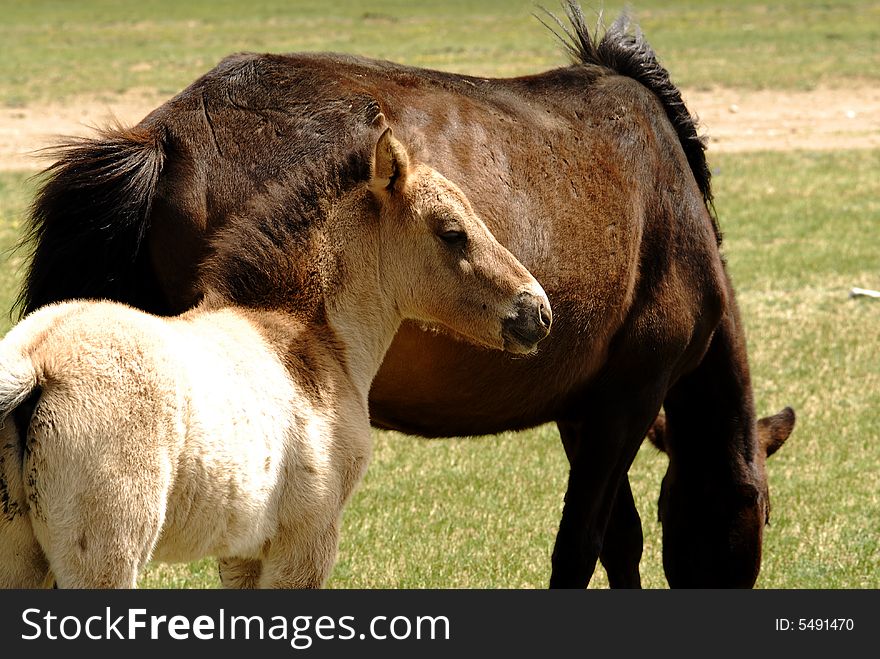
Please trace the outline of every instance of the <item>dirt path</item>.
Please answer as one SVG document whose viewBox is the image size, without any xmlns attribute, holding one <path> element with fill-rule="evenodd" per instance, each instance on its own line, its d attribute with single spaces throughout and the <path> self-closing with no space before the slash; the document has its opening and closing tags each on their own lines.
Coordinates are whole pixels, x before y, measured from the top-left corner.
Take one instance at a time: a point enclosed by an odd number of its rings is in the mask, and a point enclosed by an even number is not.
<svg viewBox="0 0 880 659">
<path fill-rule="evenodd" d="M 723 89 L 708 91 L 685 90 L 684 97 L 688 106 L 700 119 L 701 131 L 709 136 L 710 153 L 762 150 L 880 148 L 880 86 L 864 86 L 850 89 L 821 89 L 805 92 L 750 91 Z M 93 126 L 104 126 L 115 119 L 124 124 L 134 124 L 165 99 L 147 93 L 134 91 L 106 100 L 90 98 L 74 99 L 61 105 L 10 109 L 0 107 L 0 171 L 41 169 L 47 162 L 32 155 L 35 150 L 56 143 L 59 135 L 89 135 Z"/>
<path fill-rule="evenodd" d="M 710 152 L 734 152 L 764 150 L 792 150 L 796 149 L 827 150 L 873 148 L 880 148 L 880 86 L 864 86 L 850 89 L 821 89 L 805 92 L 749 91 L 721 89 L 710 92 L 685 91 L 684 96 L 687 107 L 699 117 L 703 133 L 708 134 Z"/>
</svg>

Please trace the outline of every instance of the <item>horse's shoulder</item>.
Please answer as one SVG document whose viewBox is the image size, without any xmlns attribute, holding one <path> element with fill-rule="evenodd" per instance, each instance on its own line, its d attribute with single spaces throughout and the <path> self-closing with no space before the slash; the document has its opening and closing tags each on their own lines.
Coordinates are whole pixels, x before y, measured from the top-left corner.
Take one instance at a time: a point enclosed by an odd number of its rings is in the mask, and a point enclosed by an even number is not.
<svg viewBox="0 0 880 659">
<path fill-rule="evenodd" d="M 339 390 L 348 377 L 343 366 L 345 362 L 345 349 L 330 326 L 321 318 L 301 319 L 284 312 L 248 309 L 241 307 L 234 312 L 257 333 L 268 349 L 284 367 L 300 393 L 308 398 L 310 404 L 323 407 L 331 393 Z"/>
</svg>

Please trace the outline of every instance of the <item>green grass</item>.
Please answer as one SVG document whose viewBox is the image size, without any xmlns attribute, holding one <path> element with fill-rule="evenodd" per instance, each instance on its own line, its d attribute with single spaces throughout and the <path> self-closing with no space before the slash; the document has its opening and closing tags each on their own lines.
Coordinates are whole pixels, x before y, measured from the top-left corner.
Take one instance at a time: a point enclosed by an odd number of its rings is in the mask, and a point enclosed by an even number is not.
<svg viewBox="0 0 880 659">
<path fill-rule="evenodd" d="M 766 588 L 880 588 L 880 412 L 880 301 L 847 298 L 851 286 L 880 288 L 880 151 L 728 154 L 712 156 L 717 207 L 725 234 L 725 248 L 743 312 L 759 414 L 769 414 L 790 403 L 798 411 L 798 424 L 787 445 L 768 463 L 773 506 L 759 586 Z M 375 456 L 366 477 L 345 514 L 339 561 L 329 585 L 334 588 L 443 587 L 544 587 L 549 577 L 549 560 L 565 487 L 566 465 L 555 428 L 550 426 L 487 438 L 426 441 L 388 432 L 375 432 Z M 645 586 L 664 587 L 655 500 L 666 459 L 646 445 L 630 472 L 646 535 L 642 572 Z M 216 587 L 216 563 L 208 560 L 188 566 L 154 566 L 142 577 L 142 586 Z M 17 213 L 26 206 L 31 190 L 21 174 L 0 174 L 0 240 L 4 247 L 16 238 Z M 15 277 L 10 266 L 1 270 L 0 307 L 7 307 L 15 292 Z M 600 569 L 591 585 L 606 584 Z"/>
<path fill-rule="evenodd" d="M 564 62 L 559 45 L 531 15 L 537 9 L 532 0 L 430 0 L 418 3 L 390 0 L 332 3 L 314 0 L 254 0 L 250 2 L 227 0 L 144 0 L 139 2 L 39 0 L 1 0 L 0 43 L 4 43 L 4 56 L 0 60 L 0 104 L 12 106 L 61 101 L 72 96 L 110 96 L 136 88 L 163 97 L 177 92 L 227 54 L 240 50 L 282 52 L 305 50 L 337 50 L 402 61 L 406 63 L 482 75 L 526 74 Z M 680 86 L 710 88 L 714 86 L 810 88 L 819 84 L 836 85 L 880 79 L 880 5 L 875 2 L 754 2 L 640 0 L 632 3 L 636 19 Z M 606 17 L 616 16 L 624 2 L 606 2 Z M 559 2 L 549 0 L 543 4 L 559 14 Z"/>
</svg>

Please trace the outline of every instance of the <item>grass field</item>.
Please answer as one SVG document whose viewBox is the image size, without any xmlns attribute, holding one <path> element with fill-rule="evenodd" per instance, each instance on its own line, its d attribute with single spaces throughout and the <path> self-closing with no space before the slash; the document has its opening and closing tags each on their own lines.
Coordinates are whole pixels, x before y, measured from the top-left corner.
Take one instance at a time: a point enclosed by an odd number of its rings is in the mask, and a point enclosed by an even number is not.
<svg viewBox="0 0 880 659">
<path fill-rule="evenodd" d="M 880 288 L 880 151 L 831 152 L 802 151 L 709 155 L 725 250 L 746 323 L 758 413 L 767 414 L 791 404 L 799 414 L 794 435 L 768 465 L 773 506 L 759 588 L 879 588 L 880 577 L 880 300 L 849 299 L 850 287 Z M 231 50 L 344 50 L 400 60 L 413 64 L 491 75 L 527 73 L 562 62 L 559 48 L 531 16 L 532 3 L 462 2 L 345 4 L 329 13 L 326 2 L 174 3 L 156 0 L 126 4 L 106 2 L 2 2 L 0 97 L 5 105 L 25 105 L 85 95 L 115 94 L 135 87 L 170 95 Z M 549 576 L 549 559 L 561 509 L 567 467 L 554 426 L 490 437 L 427 441 L 376 431 L 374 461 L 345 515 L 339 560 L 330 584 L 333 588 L 414 587 L 545 587 Z M 875 2 L 650 2 L 633 3 L 643 29 L 678 83 L 690 87 L 806 88 L 819 84 L 843 89 L 880 78 L 880 5 Z M 645 532 L 644 585 L 665 588 L 655 503 L 666 458 L 644 446 L 630 473 Z M 0 172 L 0 249 L 15 243 L 36 182 L 23 173 Z M 188 566 L 154 566 L 140 581 L 145 587 L 216 587 L 216 563 L 205 561 Z M 0 309 L 8 308 L 15 294 L 21 255 L 11 255 L 0 272 Z M 606 584 L 599 569 L 592 586 Z"/>
<path fill-rule="evenodd" d="M 560 63 L 560 47 L 531 15 L 540 4 L 559 14 L 559 1 L 506 0 L 346 1 L 329 4 L 318 0 L 190 0 L 144 0 L 139 2 L 40 0 L 1 0 L 0 43 L 4 43 L 4 56 L 0 60 L 0 100 L 7 106 L 62 100 L 68 96 L 112 94 L 135 88 L 163 95 L 173 94 L 230 52 L 244 50 L 257 51 L 338 50 L 479 75 L 506 75 L 530 73 Z M 728 86 L 806 88 L 821 84 L 837 86 L 880 79 L 880 5 L 876 2 L 743 1 L 697 0 L 681 2 L 642 0 L 631 3 L 635 16 L 679 84 L 688 87 Z M 616 16 L 625 2 L 604 2 L 606 16 Z"/>
</svg>

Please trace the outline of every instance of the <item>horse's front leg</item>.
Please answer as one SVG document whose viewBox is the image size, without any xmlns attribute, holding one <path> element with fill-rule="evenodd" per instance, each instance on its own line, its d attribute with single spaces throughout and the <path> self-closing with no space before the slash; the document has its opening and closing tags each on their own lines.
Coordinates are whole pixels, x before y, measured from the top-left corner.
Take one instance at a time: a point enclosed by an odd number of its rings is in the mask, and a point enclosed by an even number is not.
<svg viewBox="0 0 880 659">
<path fill-rule="evenodd" d="M 641 588 L 639 565 L 643 549 L 643 537 L 640 517 L 634 502 L 628 478 L 624 476 L 621 481 L 607 525 L 600 551 L 599 559 L 606 571 L 610 588 Z M 580 444 L 586 440 L 581 430 L 583 425 L 579 423 L 558 422 L 560 437 L 570 463 Z"/>
<path fill-rule="evenodd" d="M 655 417 L 662 401 L 663 388 L 647 385 L 636 391 L 624 382 L 618 387 L 605 382 L 602 391 L 594 391 L 587 395 L 576 419 L 558 423 L 570 465 L 568 488 L 552 558 L 551 588 L 582 588 L 588 585 L 600 555 L 612 565 L 609 581 L 614 587 L 639 586 L 638 562 L 641 552 L 641 526 L 632 498 L 626 475 L 649 426 Z M 608 548 L 604 550 L 609 524 L 611 528 Z M 619 490 L 621 495 L 619 507 L 617 503 Z M 638 525 L 638 538 L 633 530 Z"/>
<path fill-rule="evenodd" d="M 599 558 L 606 572 L 610 588 L 641 588 L 639 566 L 643 549 L 643 536 L 641 520 L 634 501 L 628 476 L 624 476 L 618 489 L 611 515 L 607 524 L 602 547 Z"/>
<path fill-rule="evenodd" d="M 290 526 L 284 525 L 272 541 L 263 563 L 263 567 L 259 582 L 260 588 L 307 589 L 315 589 L 323 587 L 330 575 L 336 558 L 339 531 L 338 514 L 334 520 L 327 516 L 323 519 L 300 519 Z"/>
<path fill-rule="evenodd" d="M 287 489 L 278 530 L 272 540 L 264 548 L 264 556 L 259 583 L 261 588 L 321 588 L 330 576 L 336 559 L 340 524 L 344 507 L 366 470 L 372 447 L 371 435 L 368 423 L 364 418 L 363 430 L 357 429 L 337 438 L 330 453 L 334 458 L 329 465 L 299 471 L 296 483 L 290 483 Z"/>
</svg>

